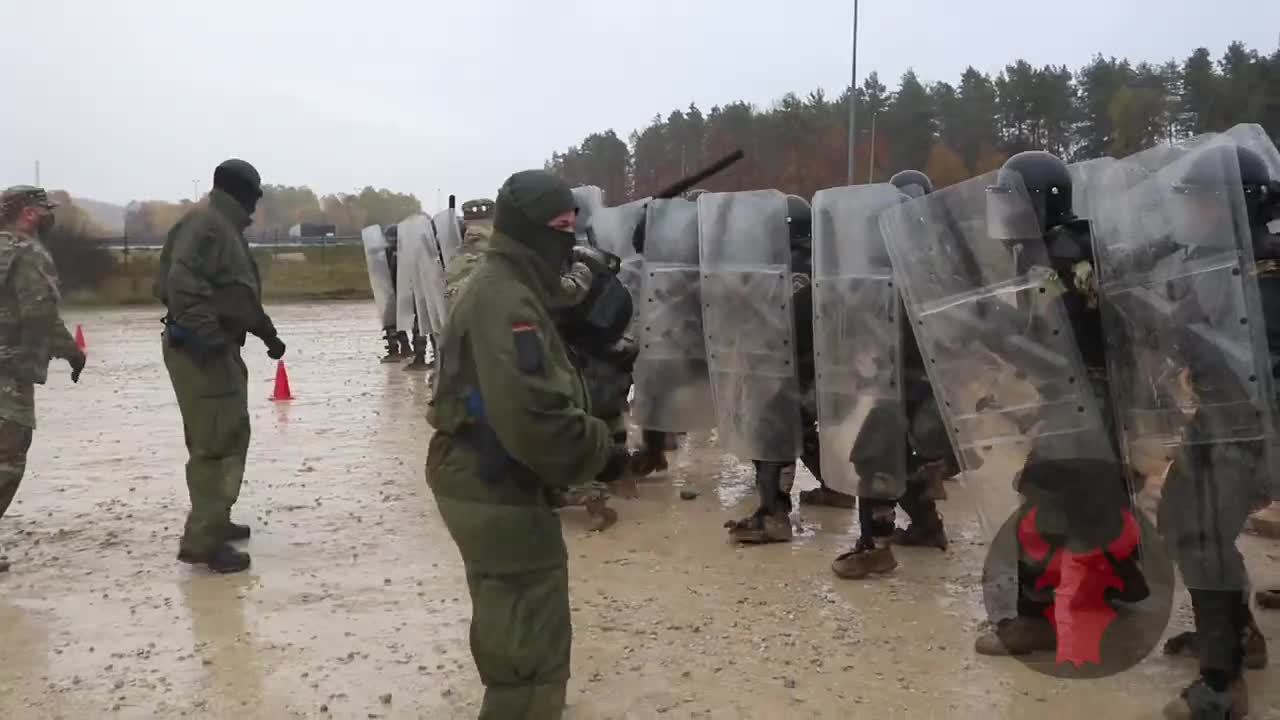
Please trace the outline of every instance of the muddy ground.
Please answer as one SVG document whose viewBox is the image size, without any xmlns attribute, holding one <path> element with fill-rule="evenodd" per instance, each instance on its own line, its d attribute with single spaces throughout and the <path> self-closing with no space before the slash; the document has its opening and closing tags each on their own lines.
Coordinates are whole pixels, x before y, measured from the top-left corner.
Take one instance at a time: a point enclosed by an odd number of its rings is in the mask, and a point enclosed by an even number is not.
<svg viewBox="0 0 1280 720">
<path fill-rule="evenodd" d="M 379 362 L 373 309 L 363 303 L 274 306 L 296 400 L 269 403 L 274 366 L 255 339 L 247 347 L 253 434 L 246 485 L 234 517 L 254 525 L 252 571 L 227 578 L 204 575 L 174 560 L 186 506 L 181 423 L 160 357 L 157 309 L 70 313 L 69 321 L 85 326 L 90 362 L 80 385 L 71 385 L 61 364 L 38 396 L 40 422 L 25 482 L 0 531 L 0 546 L 14 567 L 0 578 L 0 718 L 474 718 L 482 691 L 467 648 L 469 604 L 460 561 L 422 477 L 428 434 L 424 377 Z M 892 579 L 851 583 L 833 578 L 828 563 L 851 544 L 856 525 L 850 511 L 804 509 L 796 515 L 804 530 L 791 545 L 741 549 L 726 544 L 722 522 L 751 511 L 750 472 L 707 447 L 681 449 L 671 473 L 641 484 L 639 499 L 615 501 L 623 520 L 605 534 L 590 534 L 580 510 L 562 515 L 571 555 L 575 640 L 570 718 L 1149 718 L 1195 674 L 1193 662 L 1154 654 L 1125 675 L 1094 681 L 1055 680 L 1035 673 L 1015 661 L 975 657 L 971 645 L 984 616 L 979 583 L 984 546 L 958 483 L 944 507 L 954 541 L 950 552 L 904 549 Z M 1256 718 L 1280 718 L 1280 682 L 1272 669 L 1249 673 Z M 1242 542 L 1257 580 L 1280 582 L 1276 542 L 1248 536 Z M 1259 615 L 1266 634 L 1280 639 L 1280 612 Z M 1170 631 L 1187 627 L 1190 613 L 1181 596 Z M 692 486 L 702 494 L 691 502 L 679 499 L 679 488 Z"/>
</svg>

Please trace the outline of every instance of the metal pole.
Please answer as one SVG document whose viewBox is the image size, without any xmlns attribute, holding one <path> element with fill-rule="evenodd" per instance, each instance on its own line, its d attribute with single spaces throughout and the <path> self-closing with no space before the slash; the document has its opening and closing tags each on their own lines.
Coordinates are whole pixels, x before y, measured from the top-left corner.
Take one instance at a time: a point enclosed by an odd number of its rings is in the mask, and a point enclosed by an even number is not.
<svg viewBox="0 0 1280 720">
<path fill-rule="evenodd" d="M 192 198 L 193 202 L 198 202 L 199 198 L 198 188 L 199 180 L 192 180 L 193 188 L 193 196 Z"/>
<path fill-rule="evenodd" d="M 857 78 L 857 56 L 858 20 L 859 0 L 854 0 L 851 77 L 849 105 L 848 152 L 847 172 L 848 184 L 853 185 L 855 181 L 854 172 L 856 137 L 856 100 Z"/>
<path fill-rule="evenodd" d="M 41 187 L 40 170 L 40 162 L 37 160 L 34 165 L 35 175 L 35 187 Z"/>
<path fill-rule="evenodd" d="M 870 154 L 868 168 L 868 183 L 874 183 L 874 165 L 876 145 L 876 122 L 878 113 L 873 113 L 871 127 L 871 139 Z"/>
</svg>

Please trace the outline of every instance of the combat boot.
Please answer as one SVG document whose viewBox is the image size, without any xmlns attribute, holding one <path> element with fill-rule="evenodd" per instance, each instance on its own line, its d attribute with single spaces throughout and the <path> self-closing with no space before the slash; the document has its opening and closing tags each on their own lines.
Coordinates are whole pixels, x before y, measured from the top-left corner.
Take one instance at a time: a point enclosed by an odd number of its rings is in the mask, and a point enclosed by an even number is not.
<svg viewBox="0 0 1280 720">
<path fill-rule="evenodd" d="M 881 547 L 859 543 L 854 550 L 840 555 L 832 562 L 832 570 L 840 578 L 850 580 L 860 580 L 872 575 L 882 575 L 892 572 L 898 565 L 890 545 L 885 545 Z"/>
<path fill-rule="evenodd" d="M 729 529 L 730 540 L 744 544 L 763 544 L 792 541 L 793 531 L 789 515 L 784 512 L 768 513 L 762 510 L 749 517 L 738 521 L 727 521 L 724 526 Z"/>
<path fill-rule="evenodd" d="M 248 540 L 251 536 L 251 529 L 248 525 L 229 522 L 224 533 L 224 538 L 227 542 Z"/>
<path fill-rule="evenodd" d="M 630 464 L 631 473 L 643 477 L 654 473 L 663 472 L 669 470 L 669 464 L 664 451 L 661 447 L 654 448 L 650 447 L 645 447 L 635 453 Z"/>
<path fill-rule="evenodd" d="M 1252 670 L 1258 670 L 1266 668 L 1269 663 L 1269 656 L 1266 639 L 1252 617 L 1247 628 L 1244 648 L 1243 667 Z M 1199 658 L 1200 650 L 1197 632 L 1191 631 L 1181 633 L 1170 638 L 1163 647 L 1163 654 Z"/>
<path fill-rule="evenodd" d="M 618 515 L 616 511 L 606 505 L 606 500 L 602 498 L 593 498 L 584 501 L 583 505 L 589 514 L 589 529 L 594 532 L 601 532 L 613 526 L 618 521 Z"/>
<path fill-rule="evenodd" d="M 183 550 L 178 553 L 178 560 L 185 563 L 199 565 L 206 565 L 210 571 L 221 574 L 240 572 L 249 568 L 251 562 L 249 554 L 239 551 L 224 543 L 218 546 L 210 552 L 202 555 L 196 555 Z"/>
<path fill-rule="evenodd" d="M 1056 634 L 1053 625 L 1045 618 L 1019 616 L 1000 621 L 995 629 L 979 637 L 975 643 L 975 650 L 978 654 L 990 656 L 1016 656 L 1025 655 L 1038 651 L 1051 651 L 1056 649 Z"/>
<path fill-rule="evenodd" d="M 1202 679 L 1198 679 L 1165 707 L 1163 714 L 1167 720 L 1242 720 L 1247 717 L 1249 710 L 1248 690 L 1243 678 L 1239 678 L 1228 685 L 1225 691 L 1220 692 L 1213 689 Z"/>
<path fill-rule="evenodd" d="M 833 490 L 823 486 L 811 490 L 801 491 L 800 496 L 801 505 L 823 506 L 846 509 L 854 509 L 857 505 L 857 497 Z"/>
<path fill-rule="evenodd" d="M 911 523 L 906 529 L 896 528 L 891 539 L 892 543 L 906 547 L 935 547 L 945 552 L 948 547 L 948 538 L 941 522 L 929 528 L 917 523 Z"/>
</svg>

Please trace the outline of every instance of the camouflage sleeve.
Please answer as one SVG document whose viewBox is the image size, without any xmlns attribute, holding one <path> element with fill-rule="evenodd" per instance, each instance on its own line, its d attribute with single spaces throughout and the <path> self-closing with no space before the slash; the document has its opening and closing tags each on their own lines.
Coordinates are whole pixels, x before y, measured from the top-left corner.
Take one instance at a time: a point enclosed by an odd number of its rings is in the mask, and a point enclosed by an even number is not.
<svg viewBox="0 0 1280 720">
<path fill-rule="evenodd" d="M 60 316 L 56 269 L 50 255 L 41 247 L 33 246 L 30 250 L 21 254 L 12 271 L 14 291 L 17 298 L 23 329 L 23 343 L 26 348 L 35 352 L 36 356 L 66 358 L 78 352 L 73 339 Z"/>
<path fill-rule="evenodd" d="M 560 293 L 557 299 L 557 306 L 570 306 L 579 304 L 586 298 L 590 290 L 592 281 L 592 271 L 587 265 L 581 262 L 575 262 L 567 273 L 561 276 L 560 285 Z"/>
</svg>

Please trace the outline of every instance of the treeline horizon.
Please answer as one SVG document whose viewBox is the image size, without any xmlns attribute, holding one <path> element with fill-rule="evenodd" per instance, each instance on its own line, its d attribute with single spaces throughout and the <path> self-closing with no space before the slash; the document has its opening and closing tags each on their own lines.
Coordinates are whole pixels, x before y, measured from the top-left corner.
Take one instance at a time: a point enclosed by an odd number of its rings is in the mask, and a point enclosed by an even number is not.
<svg viewBox="0 0 1280 720">
<path fill-rule="evenodd" d="M 1035 66 L 1017 59 L 993 77 L 968 66 L 955 85 L 942 81 L 925 83 L 910 69 L 891 92 L 874 72 L 851 94 L 856 97 L 855 182 L 884 181 L 901 169 L 923 170 L 939 188 L 997 169 L 1009 156 L 1025 150 L 1049 150 L 1069 163 L 1106 156 L 1123 157 L 1147 148 L 1251 121 L 1262 125 L 1275 142 L 1280 140 L 1280 48 L 1267 56 L 1234 41 L 1216 61 L 1208 48 L 1196 48 L 1186 59 L 1138 63 L 1099 54 L 1075 71 L 1063 65 Z M 711 192 L 771 188 L 810 197 L 820 189 L 847 184 L 849 88 L 833 100 L 820 87 L 801 97 L 792 91 L 763 111 L 745 100 L 714 106 L 706 114 L 695 104 L 654 117 L 625 141 L 612 129 L 593 133 L 563 152 L 554 152 L 544 165 L 573 185 L 599 185 L 610 205 L 648 196 L 740 147 L 747 158 L 700 185 Z"/>
</svg>

